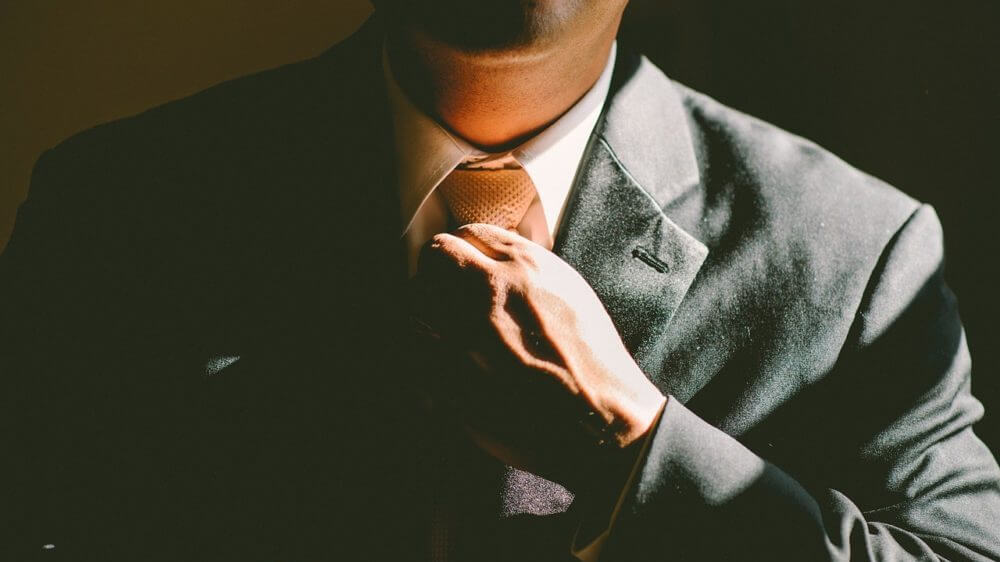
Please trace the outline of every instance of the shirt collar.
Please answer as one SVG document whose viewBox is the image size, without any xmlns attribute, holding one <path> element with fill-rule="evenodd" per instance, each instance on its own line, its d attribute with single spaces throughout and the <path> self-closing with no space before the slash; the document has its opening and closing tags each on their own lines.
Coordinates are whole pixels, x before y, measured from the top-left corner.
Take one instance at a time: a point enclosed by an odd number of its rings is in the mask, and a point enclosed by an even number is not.
<svg viewBox="0 0 1000 562">
<path fill-rule="evenodd" d="M 438 185 L 451 171 L 464 162 L 481 158 L 484 153 L 463 139 L 453 134 L 419 109 L 407 98 L 393 77 L 386 50 L 383 48 L 383 67 L 390 108 L 392 115 L 401 217 L 405 235 L 422 206 Z M 590 135 L 597 123 L 610 88 L 617 47 L 614 43 L 604 70 L 593 87 L 572 107 L 550 126 L 509 152 L 510 156 L 525 169 L 536 188 L 547 223 L 553 231 L 558 222 Z"/>
</svg>

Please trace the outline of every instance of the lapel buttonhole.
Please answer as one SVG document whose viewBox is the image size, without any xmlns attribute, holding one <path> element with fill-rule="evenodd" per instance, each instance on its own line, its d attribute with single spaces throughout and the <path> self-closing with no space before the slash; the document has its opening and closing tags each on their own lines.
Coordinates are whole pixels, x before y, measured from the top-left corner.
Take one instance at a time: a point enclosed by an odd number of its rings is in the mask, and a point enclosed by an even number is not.
<svg viewBox="0 0 1000 562">
<path fill-rule="evenodd" d="M 670 269 L 667 263 L 666 263 L 641 246 L 637 246 L 632 251 L 632 257 L 641 261 L 660 273 L 667 273 Z"/>
</svg>

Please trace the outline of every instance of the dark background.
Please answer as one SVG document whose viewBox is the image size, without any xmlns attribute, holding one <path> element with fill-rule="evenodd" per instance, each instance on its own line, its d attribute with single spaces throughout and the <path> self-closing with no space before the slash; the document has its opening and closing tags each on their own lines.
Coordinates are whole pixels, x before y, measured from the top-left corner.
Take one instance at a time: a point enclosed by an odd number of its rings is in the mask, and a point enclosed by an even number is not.
<svg viewBox="0 0 1000 562">
<path fill-rule="evenodd" d="M 622 34 L 624 39 L 639 46 L 672 77 L 731 105 L 820 143 L 854 165 L 935 206 L 945 228 L 949 281 L 959 297 L 974 361 L 974 392 L 987 404 L 987 417 L 977 431 L 1000 454 L 1000 348 L 995 320 L 1000 312 L 994 274 L 1000 253 L 1000 234 L 994 232 L 998 181 L 1000 105 L 1000 2 L 990 0 L 924 1 L 632 0 Z M 365 0 L 205 0 L 201 2 L 104 0 L 28 2 L 0 2 L 0 193 L 0 247 L 5 242 L 17 205 L 26 192 L 30 168 L 40 151 L 78 130 L 188 94 L 228 78 L 313 55 L 347 35 L 371 10 Z"/>
</svg>

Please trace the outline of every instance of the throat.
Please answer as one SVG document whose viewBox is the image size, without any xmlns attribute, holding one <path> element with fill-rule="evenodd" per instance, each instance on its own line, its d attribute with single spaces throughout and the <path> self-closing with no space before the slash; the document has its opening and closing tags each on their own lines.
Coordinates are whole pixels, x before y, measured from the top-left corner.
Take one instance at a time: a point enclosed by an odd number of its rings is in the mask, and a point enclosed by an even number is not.
<svg viewBox="0 0 1000 562">
<path fill-rule="evenodd" d="M 514 147 L 543 130 L 570 109 L 598 80 L 610 54 L 614 37 L 586 46 L 586 53 L 572 45 L 522 57 L 479 57 L 451 49 L 430 39 L 416 36 L 389 42 L 389 56 L 393 74 L 402 89 L 418 107 L 456 135 L 487 152 L 501 152 Z"/>
</svg>

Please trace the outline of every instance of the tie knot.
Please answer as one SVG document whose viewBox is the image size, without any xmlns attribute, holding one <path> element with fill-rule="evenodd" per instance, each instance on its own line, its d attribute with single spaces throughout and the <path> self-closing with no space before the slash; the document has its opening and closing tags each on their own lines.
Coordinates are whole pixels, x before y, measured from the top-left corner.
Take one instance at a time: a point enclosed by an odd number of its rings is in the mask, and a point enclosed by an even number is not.
<svg viewBox="0 0 1000 562">
<path fill-rule="evenodd" d="M 530 178 L 523 168 L 515 169 L 456 169 L 444 179 L 438 188 L 444 197 L 451 214 L 460 225 L 472 223 L 484 223 L 491 224 L 507 229 L 513 229 L 518 226 L 535 196 L 535 188 Z"/>
</svg>

